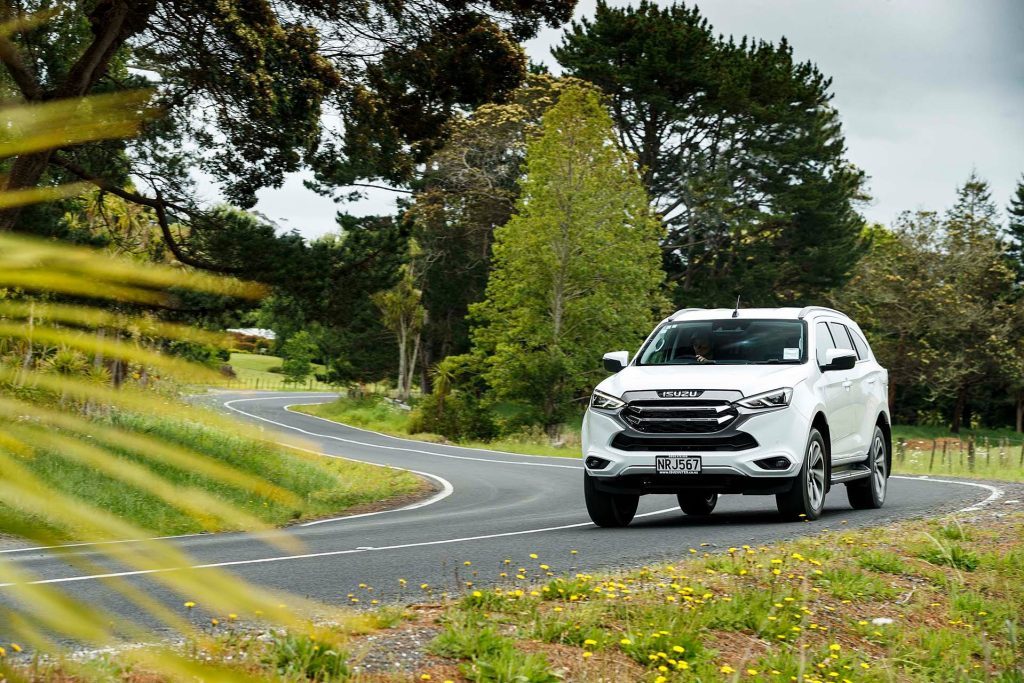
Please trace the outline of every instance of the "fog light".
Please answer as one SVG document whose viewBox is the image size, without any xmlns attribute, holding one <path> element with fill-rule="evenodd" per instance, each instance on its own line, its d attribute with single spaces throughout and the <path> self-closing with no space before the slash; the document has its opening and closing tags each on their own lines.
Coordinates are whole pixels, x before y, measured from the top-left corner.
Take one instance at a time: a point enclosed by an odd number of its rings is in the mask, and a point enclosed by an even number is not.
<svg viewBox="0 0 1024 683">
<path fill-rule="evenodd" d="M 585 464 L 588 469 L 599 470 L 604 469 L 609 464 L 609 460 L 594 456 L 588 456 L 585 461 Z"/>
<path fill-rule="evenodd" d="M 769 470 L 785 470 L 789 468 L 791 464 L 790 459 L 780 456 L 762 459 L 755 461 L 755 464 L 762 469 Z"/>
</svg>

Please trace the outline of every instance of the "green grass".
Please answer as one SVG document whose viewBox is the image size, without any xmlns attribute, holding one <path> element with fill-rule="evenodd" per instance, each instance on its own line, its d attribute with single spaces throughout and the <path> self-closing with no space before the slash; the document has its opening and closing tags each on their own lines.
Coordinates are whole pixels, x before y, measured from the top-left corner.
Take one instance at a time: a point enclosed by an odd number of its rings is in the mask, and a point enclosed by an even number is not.
<svg viewBox="0 0 1024 683">
<path fill-rule="evenodd" d="M 190 652 L 214 673 L 233 671 L 264 680 L 466 680 L 483 683 L 554 683 L 559 680 L 729 683 L 777 681 L 883 683 L 977 682 L 1018 683 L 1024 680 L 1024 561 L 1024 515 L 1016 513 L 972 523 L 944 520 L 910 521 L 887 527 L 834 531 L 767 546 L 745 546 L 709 554 L 693 553 L 677 562 L 597 574 L 582 574 L 569 569 L 581 559 L 569 549 L 531 556 L 513 556 L 494 568 L 496 587 L 467 589 L 463 594 L 396 613 L 394 606 L 362 613 L 326 632 L 279 631 L 268 635 L 237 629 L 227 619 L 211 629 L 223 647 Z M 368 647 L 390 640 L 379 631 L 400 627 L 404 618 L 441 628 L 436 638 L 424 645 L 403 645 L 422 663 L 415 671 L 380 677 L 353 672 Z M 31 680 L 63 682 L 63 663 L 36 661 L 19 664 Z M 145 667 L 129 668 L 130 677 L 120 677 L 100 655 L 95 670 L 111 669 L 111 680 L 166 681 L 146 676 Z M 944 561 L 942 557 L 974 558 L 971 571 Z M 524 578 L 508 577 L 509 566 Z"/>
<path fill-rule="evenodd" d="M 361 400 L 342 398 L 330 403 L 300 406 L 295 406 L 293 410 L 358 427 L 396 436 L 436 443 L 444 441 L 443 436 L 427 433 L 409 433 L 410 411 L 393 406 L 380 396 L 371 395 Z M 462 446 L 487 449 L 532 455 L 580 458 L 580 450 L 578 444 L 570 446 L 551 446 L 542 435 L 524 435 L 517 437 L 506 437 L 487 442 L 477 441 L 465 441 L 458 444 Z"/>
<path fill-rule="evenodd" d="M 1010 430 L 978 430 L 971 433 L 976 440 L 976 455 L 973 469 L 968 465 L 966 434 L 961 457 L 959 441 L 947 441 L 946 458 L 942 457 L 941 441 L 932 460 L 929 442 L 922 441 L 927 434 L 929 439 L 945 433 L 940 428 L 895 426 L 893 442 L 908 441 L 907 447 L 896 450 L 892 471 L 897 474 L 970 477 L 1024 482 L 1024 468 L 1021 464 L 1021 434 L 1006 447 L 1000 447 L 1000 439 L 1015 434 Z M 381 396 L 372 395 L 362 400 L 343 398 L 331 403 L 295 407 L 301 412 L 392 435 L 430 442 L 441 442 L 443 438 L 435 434 L 409 434 L 410 412 L 390 405 Z M 531 455 L 579 458 L 578 433 L 573 432 L 568 446 L 554 446 L 540 434 L 526 434 L 516 437 L 504 437 L 489 442 L 477 441 L 462 441 L 458 445 Z"/>
<path fill-rule="evenodd" d="M 147 459 L 126 451 L 119 452 L 126 462 L 140 464 L 175 485 L 211 494 L 268 524 L 281 525 L 296 521 L 341 513 L 353 507 L 375 503 L 419 491 L 424 484 L 407 472 L 298 452 L 230 433 L 195 422 L 123 415 L 115 419 L 119 425 L 157 437 L 168 443 L 187 447 L 218 462 L 265 479 L 294 494 L 297 500 L 291 505 L 157 460 Z M 56 491 L 82 499 L 159 535 L 236 530 L 215 517 L 199 521 L 157 496 L 100 472 L 88 465 L 66 458 L 55 452 L 45 451 L 24 463 Z M 52 531 L 73 540 L 89 540 L 85 529 L 63 528 Z M 42 524 L 38 519 L 14 519 L 11 512 L 0 507 L 0 514 L 13 523 Z"/>
<path fill-rule="evenodd" d="M 270 372 L 271 368 L 280 367 L 283 359 L 276 356 L 236 352 L 231 354 L 229 363 L 237 376 L 234 380 L 225 380 L 223 385 L 227 388 L 262 389 L 280 391 L 335 391 L 337 387 L 318 381 L 311 374 L 305 383 L 297 384 L 285 383 L 283 374 Z M 324 369 L 323 365 L 313 364 L 313 373 L 322 373 Z"/>
<path fill-rule="evenodd" d="M 938 476 L 954 476 L 1024 482 L 1024 436 L 1007 429 L 998 429 L 965 431 L 958 436 L 941 427 L 894 426 L 893 431 L 894 456 L 893 463 L 893 473 Z M 974 461 L 972 466 L 970 456 L 971 441 L 974 446 Z"/>
</svg>

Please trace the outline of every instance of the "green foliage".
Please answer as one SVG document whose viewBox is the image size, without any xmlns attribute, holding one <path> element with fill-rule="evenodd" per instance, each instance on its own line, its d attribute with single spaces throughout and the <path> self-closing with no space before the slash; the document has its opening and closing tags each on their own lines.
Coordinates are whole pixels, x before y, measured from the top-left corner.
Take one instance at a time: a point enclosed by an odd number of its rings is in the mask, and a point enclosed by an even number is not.
<svg viewBox="0 0 1024 683">
<path fill-rule="evenodd" d="M 766 305 L 813 300 L 842 282 L 864 249 L 860 236 L 862 222 L 853 205 L 861 197 L 864 174 L 847 160 L 839 114 L 831 103 L 831 81 L 810 62 L 797 62 L 785 38 L 777 44 L 717 35 L 696 6 L 675 3 L 666 7 L 646 0 L 635 6 L 616 6 L 599 1 L 593 18 L 574 22 L 553 54 L 568 74 L 592 82 L 608 95 L 622 141 L 643 170 L 643 182 L 669 231 L 665 241 L 669 279 L 677 284 L 676 301 L 686 305 L 722 305 L 741 293 L 744 302 Z"/>
<path fill-rule="evenodd" d="M 1016 186 L 1014 195 L 1011 199 L 1007 211 L 1008 220 L 1007 229 L 1006 254 L 1011 266 L 1016 273 L 1016 282 L 1024 285 L 1024 176 Z"/>
<path fill-rule="evenodd" d="M 610 117 L 593 92 L 569 88 L 544 116 L 541 133 L 528 144 L 524 179 L 515 217 L 495 231 L 494 266 L 488 281 L 486 300 L 471 307 L 478 324 L 473 333 L 474 350 L 487 362 L 486 378 L 497 399 L 518 401 L 536 408 L 538 420 L 548 426 L 576 410 L 573 402 L 599 379 L 599 357 L 609 349 L 634 347 L 648 331 L 660 304 L 659 223 L 648 213 L 646 196 L 630 159 L 616 145 Z"/>
<path fill-rule="evenodd" d="M 76 149 L 19 155 L 10 178 L 10 188 L 33 187 L 79 176 L 134 203 L 153 207 L 184 223 L 199 225 L 204 219 L 189 172 L 200 167 L 219 182 L 227 198 L 240 206 L 251 207 L 260 188 L 280 185 L 285 174 L 312 166 L 326 185 L 349 185 L 359 178 L 382 178 L 399 183 L 409 181 L 460 106 L 476 106 L 512 91 L 525 74 L 525 59 L 516 40 L 531 37 L 542 24 L 565 21 L 573 7 L 567 0 L 530 0 L 512 5 L 497 0 L 476 4 L 460 0 L 399 7 L 383 1 L 357 5 L 301 0 L 282 6 L 266 0 L 209 3 L 201 0 L 171 0 L 167 2 L 76 3 L 8 38 L 2 85 L 8 100 L 15 94 L 27 101 L 46 101 L 99 92 L 131 90 L 148 84 L 147 77 L 127 67 L 140 64 L 161 76 L 151 103 L 165 115 L 146 124 L 138 143 L 91 142 Z M 52 235 L 62 211 L 35 214 L 19 227 Z M 137 163 L 144 168 L 148 188 L 126 193 L 122 185 Z M 47 11 L 53 4 L 36 0 L 18 5 L 19 15 Z M 332 46 L 357 44 L 359 53 L 375 55 L 371 61 Z M 192 260 L 188 235 L 182 241 L 179 258 Z M 0 222 L 8 230 L 19 216 L 9 211 Z M 321 116 L 329 108 L 337 117 Z"/>
<path fill-rule="evenodd" d="M 1009 266 L 999 232 L 996 210 L 989 196 L 987 184 L 972 174 L 958 191 L 956 204 L 944 214 L 927 211 L 903 214 L 892 231 L 877 226 L 868 233 L 873 245 L 846 286 L 835 295 L 835 303 L 855 318 L 866 333 L 877 358 L 889 371 L 890 402 L 900 421 L 910 422 L 935 406 L 942 410 L 942 421 L 956 432 L 971 425 L 970 410 L 998 415 L 989 395 L 1018 395 L 1024 367 L 1024 347 L 1020 342 L 1024 328 L 1024 306 L 1013 290 L 1014 272 Z"/>
<path fill-rule="evenodd" d="M 430 157 L 422 186 L 403 216 L 422 251 L 417 263 L 423 294 L 423 302 L 429 314 L 424 330 L 424 361 L 429 365 L 445 356 L 465 353 L 469 348 L 468 306 L 483 299 L 490 263 L 494 228 L 508 222 L 514 211 L 528 138 L 540 128 L 541 118 L 567 87 L 591 87 L 578 79 L 532 75 L 502 103 L 481 105 L 468 117 L 455 123 L 445 144 Z"/>
<path fill-rule="evenodd" d="M 932 564 L 948 566 L 967 571 L 974 571 L 979 565 L 979 558 L 975 552 L 958 544 L 945 545 L 937 543 L 934 547 L 925 548 L 920 554 L 921 558 Z"/>
<path fill-rule="evenodd" d="M 273 667 L 276 673 L 288 680 L 295 676 L 300 680 L 306 680 L 325 683 L 348 680 L 350 672 L 347 662 L 349 654 L 328 643 L 321 642 L 308 635 L 284 633 L 275 635 L 266 657 L 266 663 Z"/>
<path fill-rule="evenodd" d="M 561 676 L 552 671 L 546 657 L 539 653 L 525 654 L 511 646 L 486 656 L 477 658 L 460 666 L 460 672 L 469 680 L 475 683 L 557 683 L 562 680 Z"/>
<path fill-rule="evenodd" d="M 281 370 L 288 382 L 299 383 L 304 381 L 313 370 L 312 361 L 318 352 L 317 346 L 309 333 L 304 330 L 296 333 L 286 341 L 282 347 L 282 354 L 284 359 L 281 366 Z"/>
<path fill-rule="evenodd" d="M 485 403 L 471 393 L 461 392 L 453 392 L 443 396 L 435 392 L 421 399 L 411 419 L 410 429 L 411 433 L 424 432 L 438 434 L 456 441 L 482 440 L 487 441 L 497 437 L 497 429 L 492 411 Z"/>
<path fill-rule="evenodd" d="M 873 571 L 898 575 L 906 573 L 907 567 L 898 555 L 892 552 L 877 550 L 872 550 L 861 555 L 857 558 L 857 562 L 860 567 Z"/>
<path fill-rule="evenodd" d="M 430 643 L 429 649 L 433 654 L 453 658 L 467 659 L 490 655 L 506 647 L 507 640 L 498 634 L 493 627 L 484 624 L 477 615 L 456 613 L 446 617 L 444 630 Z"/>
</svg>

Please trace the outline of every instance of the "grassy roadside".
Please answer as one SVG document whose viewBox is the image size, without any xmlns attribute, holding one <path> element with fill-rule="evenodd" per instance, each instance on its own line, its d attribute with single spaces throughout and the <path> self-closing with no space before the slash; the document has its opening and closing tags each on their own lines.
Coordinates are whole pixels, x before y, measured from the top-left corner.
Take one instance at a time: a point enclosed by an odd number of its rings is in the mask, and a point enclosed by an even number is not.
<svg viewBox="0 0 1024 683">
<path fill-rule="evenodd" d="M 157 437 L 167 443 L 190 448 L 213 461 L 262 478 L 295 495 L 295 501 L 290 504 L 169 464 L 158 458 L 143 458 L 129 451 L 120 452 L 126 466 L 139 465 L 184 490 L 196 490 L 232 504 L 265 524 L 282 525 L 295 521 L 337 514 L 352 509 L 421 493 L 426 484 L 407 472 L 336 459 L 329 459 L 263 442 L 198 423 L 175 419 L 124 415 L 115 420 L 119 425 Z M 157 535 L 168 535 L 210 531 L 240 530 L 226 525 L 217 518 L 208 518 L 202 523 L 159 497 L 99 471 L 90 465 L 51 451 L 44 451 L 24 464 L 57 491 L 85 500 Z M 74 540 L 90 540 L 86 530 L 69 527 L 52 530 L 59 535 Z M 25 517 L 13 521 L 41 527 L 43 520 Z M 0 506 L 0 514 L 10 518 L 14 514 Z"/>
<path fill-rule="evenodd" d="M 239 628 L 228 616 L 210 620 L 210 629 L 220 637 L 221 649 L 191 653 L 198 660 L 260 680 L 457 681 L 492 683 L 577 681 L 716 682 L 738 681 L 865 682 L 985 681 L 1015 683 L 1024 680 L 1024 511 L 980 514 L 972 518 L 906 522 L 879 529 L 829 531 L 789 543 L 710 550 L 702 544 L 684 551 L 678 562 L 616 573 L 584 574 L 565 570 L 579 559 L 568 547 L 557 557 L 512 557 L 493 570 L 497 588 L 466 588 L 462 595 L 440 603 L 372 609 L 348 625 L 327 627 L 322 637 Z M 90 661 L 91 671 L 127 681 L 160 681 L 132 665 L 130 656 Z M 68 673 L 66 665 L 23 662 L 18 670 L 38 681 L 84 680 Z"/>
<path fill-rule="evenodd" d="M 328 403 L 300 406 L 293 406 L 293 410 L 358 427 L 395 436 L 437 443 L 446 441 L 442 436 L 426 433 L 409 434 L 410 411 L 395 407 L 378 396 L 361 400 L 342 398 Z M 543 437 L 524 435 L 518 438 L 502 438 L 487 442 L 477 441 L 461 441 L 457 445 L 533 455 L 568 457 L 581 457 L 578 442 L 571 446 L 551 446 Z"/>
<path fill-rule="evenodd" d="M 939 428 L 895 426 L 893 443 L 897 445 L 894 461 L 894 473 L 901 474 L 966 477 L 1024 482 L 1024 445 L 1019 434 L 1014 441 L 1011 430 L 995 430 L 967 432 L 960 438 Z M 444 441 L 437 434 L 409 434 L 410 412 L 395 407 L 378 397 L 359 401 L 342 398 L 335 402 L 295 407 L 301 412 L 392 435 L 432 442 Z M 487 442 L 460 442 L 459 445 L 534 455 L 580 457 L 578 444 L 552 447 L 542 436 L 524 436 L 520 438 L 508 438 Z M 975 456 L 972 467 L 969 456 L 968 438 L 974 441 Z"/>
</svg>

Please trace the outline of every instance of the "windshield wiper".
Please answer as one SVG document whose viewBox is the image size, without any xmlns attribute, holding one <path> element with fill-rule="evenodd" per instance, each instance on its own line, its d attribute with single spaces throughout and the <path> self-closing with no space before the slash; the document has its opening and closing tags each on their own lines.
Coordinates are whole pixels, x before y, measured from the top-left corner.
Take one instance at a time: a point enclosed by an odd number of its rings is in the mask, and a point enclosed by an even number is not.
<svg viewBox="0 0 1024 683">
<path fill-rule="evenodd" d="M 801 362 L 797 359 L 771 359 L 770 360 L 756 361 L 750 364 L 798 364 Z"/>
</svg>

